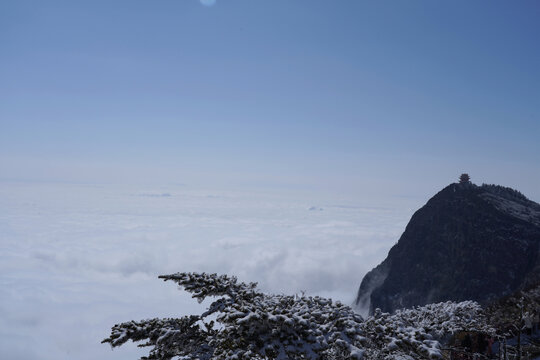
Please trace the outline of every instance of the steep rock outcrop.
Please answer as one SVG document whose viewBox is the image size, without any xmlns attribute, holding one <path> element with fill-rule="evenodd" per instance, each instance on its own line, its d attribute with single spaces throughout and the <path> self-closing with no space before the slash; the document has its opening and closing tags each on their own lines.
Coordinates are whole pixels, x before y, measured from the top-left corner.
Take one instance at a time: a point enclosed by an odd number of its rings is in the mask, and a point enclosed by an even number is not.
<svg viewBox="0 0 540 360">
<path fill-rule="evenodd" d="M 386 259 L 363 278 L 356 300 L 356 306 L 371 309 L 379 308 L 390 313 L 400 308 L 450 300 L 458 301 L 471 300 L 486 303 L 512 293 L 530 281 L 536 281 L 540 273 L 539 245 L 540 241 L 540 205 L 528 199 L 516 190 L 495 185 L 477 186 L 469 182 L 449 185 L 438 193 L 414 214 L 397 244 L 391 248 Z"/>
</svg>

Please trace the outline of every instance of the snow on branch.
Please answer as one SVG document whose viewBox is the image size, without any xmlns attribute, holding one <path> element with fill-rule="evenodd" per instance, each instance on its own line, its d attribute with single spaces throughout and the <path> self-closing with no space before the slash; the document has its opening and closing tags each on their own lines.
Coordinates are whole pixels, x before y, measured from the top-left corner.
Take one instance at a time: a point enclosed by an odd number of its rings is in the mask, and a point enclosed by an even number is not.
<svg viewBox="0 0 540 360">
<path fill-rule="evenodd" d="M 389 356 L 397 350 L 410 354 L 419 354 L 427 358 L 442 358 L 440 342 L 443 338 L 459 331 L 473 331 L 488 334 L 494 334 L 494 329 L 488 325 L 480 305 L 472 301 L 457 302 L 445 302 L 407 309 L 398 310 L 395 314 L 383 313 L 377 308 L 374 314 L 366 319 L 364 328 L 370 338 L 382 354 Z"/>
<path fill-rule="evenodd" d="M 171 280 L 175 282 L 186 291 L 192 293 L 192 297 L 201 302 L 208 296 L 227 296 L 234 298 L 239 295 L 246 296 L 249 294 L 254 295 L 259 295 L 254 290 L 258 284 L 254 283 L 249 283 L 249 284 L 238 282 L 236 277 L 230 277 L 226 275 L 222 275 L 202 273 L 176 273 L 171 275 L 162 275 L 158 277 L 166 281 Z"/>
<path fill-rule="evenodd" d="M 259 359 L 293 360 L 396 359 L 437 359 L 443 357 L 438 340 L 443 334 L 461 329 L 483 328 L 483 318 L 479 315 L 480 307 L 474 302 L 436 304 L 414 309 L 399 311 L 393 315 L 378 312 L 365 320 L 348 306 L 322 297 L 265 294 L 257 290 L 255 283 L 241 283 L 234 277 L 202 273 L 178 273 L 159 277 L 165 281 L 172 280 L 200 301 L 208 297 L 218 297 L 203 314 L 175 319 L 155 319 L 122 323 L 113 327 L 110 337 L 102 341 L 114 347 L 120 346 L 129 340 L 143 342 L 140 346 L 154 346 L 146 359 L 224 360 Z M 218 324 L 208 320 L 209 314 L 215 314 L 215 320 Z"/>
</svg>

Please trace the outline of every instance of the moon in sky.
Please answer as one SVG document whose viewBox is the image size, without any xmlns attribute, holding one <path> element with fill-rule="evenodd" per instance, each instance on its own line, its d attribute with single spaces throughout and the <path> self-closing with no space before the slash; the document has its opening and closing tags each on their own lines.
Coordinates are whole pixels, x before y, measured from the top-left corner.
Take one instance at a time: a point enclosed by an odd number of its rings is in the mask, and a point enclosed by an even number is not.
<svg viewBox="0 0 540 360">
<path fill-rule="evenodd" d="M 205 6 L 213 6 L 216 2 L 216 0 L 200 0 L 201 4 Z"/>
</svg>

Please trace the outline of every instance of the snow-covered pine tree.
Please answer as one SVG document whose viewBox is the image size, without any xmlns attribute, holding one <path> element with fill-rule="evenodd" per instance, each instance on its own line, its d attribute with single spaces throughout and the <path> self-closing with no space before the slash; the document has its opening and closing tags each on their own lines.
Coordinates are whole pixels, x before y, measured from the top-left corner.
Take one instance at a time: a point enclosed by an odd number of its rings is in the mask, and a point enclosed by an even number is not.
<svg viewBox="0 0 540 360">
<path fill-rule="evenodd" d="M 114 326 L 110 336 L 102 341 L 116 348 L 130 340 L 135 342 L 142 341 L 140 347 L 153 347 L 145 359 L 225 360 L 256 359 L 295 359 L 326 360 L 357 359 L 436 359 L 442 357 L 438 339 L 443 332 L 482 327 L 476 315 L 480 308 L 475 302 L 457 303 L 442 303 L 400 312 L 393 315 L 377 313 L 365 320 L 348 306 L 320 297 L 265 294 L 257 290 L 256 284 L 238 282 L 236 278 L 223 275 L 200 273 L 177 273 L 172 275 L 159 276 L 164 280 L 175 282 L 200 302 L 209 297 L 217 298 L 203 314 L 171 319 L 156 319 L 126 322 Z M 215 318 L 216 324 L 208 318 Z"/>
<path fill-rule="evenodd" d="M 170 280 L 175 282 L 199 301 L 203 301 L 206 297 L 217 297 L 206 312 L 197 316 L 188 316 L 177 319 L 156 319 L 122 323 L 113 327 L 111 336 L 103 341 L 115 347 L 123 344 L 127 341 L 146 341 L 138 346 L 153 346 L 147 359 L 171 359 L 175 357 L 190 359 L 328 359 L 336 358 L 360 359 L 363 352 L 360 347 L 366 340 L 362 335 L 362 318 L 347 306 L 319 297 L 268 295 L 257 291 L 255 283 L 239 283 L 236 278 L 223 275 L 200 273 L 179 273 L 159 277 L 166 281 Z M 211 314 L 217 314 L 216 320 L 221 326 L 214 327 L 214 323 L 205 321 Z"/>
</svg>

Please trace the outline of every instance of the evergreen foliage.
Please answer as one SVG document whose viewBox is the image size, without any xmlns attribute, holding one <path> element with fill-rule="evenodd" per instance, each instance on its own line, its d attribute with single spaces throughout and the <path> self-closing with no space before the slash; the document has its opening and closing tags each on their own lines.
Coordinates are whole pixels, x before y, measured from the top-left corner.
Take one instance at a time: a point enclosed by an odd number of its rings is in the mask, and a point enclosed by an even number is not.
<svg viewBox="0 0 540 360">
<path fill-rule="evenodd" d="M 392 315 L 376 311 L 375 315 L 364 319 L 349 307 L 337 302 L 320 297 L 265 294 L 257 290 L 255 283 L 239 283 L 236 278 L 223 275 L 200 273 L 178 273 L 171 275 L 160 276 L 163 280 L 175 282 L 200 302 L 207 297 L 217 298 L 204 313 L 175 319 L 156 319 L 126 322 L 114 326 L 110 336 L 102 341 L 116 348 L 130 340 L 135 342 L 142 341 L 140 347 L 153 347 L 145 359 L 225 360 L 256 359 L 304 359 L 319 360 L 364 359 L 436 359 L 442 357 L 439 339 L 445 334 L 460 330 L 488 331 L 489 327 L 484 322 L 479 305 L 473 302 L 436 304 L 398 312 Z M 217 323 L 208 320 L 211 314 Z"/>
</svg>

